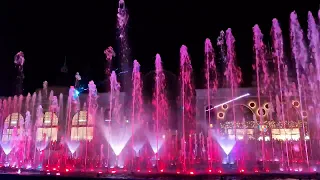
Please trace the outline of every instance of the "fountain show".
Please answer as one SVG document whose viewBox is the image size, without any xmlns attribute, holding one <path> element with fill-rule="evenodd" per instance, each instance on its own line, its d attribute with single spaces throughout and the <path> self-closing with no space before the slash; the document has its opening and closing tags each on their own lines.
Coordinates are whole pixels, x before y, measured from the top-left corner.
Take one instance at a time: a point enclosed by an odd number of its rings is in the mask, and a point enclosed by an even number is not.
<svg viewBox="0 0 320 180">
<path fill-rule="evenodd" d="M 49 80 L 41 82 L 34 92 L 25 92 L 24 88 L 29 83 L 24 80 L 28 77 L 28 53 L 23 50 L 14 53 L 11 62 L 17 72 L 14 78 L 14 95 L 0 98 L 0 178 L 32 176 L 47 178 L 70 177 L 131 178 L 170 178 L 223 179 L 228 177 L 237 177 L 249 179 L 272 177 L 286 177 L 302 176 L 307 179 L 318 179 L 320 170 L 320 104 L 316 104 L 320 101 L 320 13 L 306 12 L 299 17 L 295 10 L 288 14 L 288 28 L 282 28 L 280 20 L 270 19 L 269 31 L 263 32 L 257 23 L 248 30 L 252 38 L 246 40 L 252 42 L 252 63 L 246 69 L 240 68 L 236 40 L 241 34 L 229 28 L 223 30 L 213 38 L 205 38 L 200 45 L 203 56 L 197 57 L 190 52 L 191 46 L 180 44 L 180 48 L 173 49 L 179 59 L 170 58 L 180 66 L 176 74 L 165 69 L 168 61 L 161 62 L 168 56 L 161 56 L 161 51 L 154 54 L 150 63 L 146 65 L 131 57 L 132 51 L 128 40 L 130 27 L 128 23 L 131 19 L 129 8 L 124 1 L 120 0 L 115 10 L 117 45 L 107 46 L 100 52 L 104 57 L 104 91 L 99 92 L 98 87 L 101 83 L 83 76 L 81 71 L 70 74 L 73 83 L 63 87 L 51 86 Z M 253 72 L 251 86 L 242 86 L 247 69 Z M 141 71 L 151 64 L 153 70 L 147 73 Z M 68 72 L 66 60 L 60 72 Z M 195 61 L 202 66 L 193 66 Z M 200 77 L 193 74 L 200 72 Z M 196 87 L 200 83 L 202 88 Z"/>
</svg>

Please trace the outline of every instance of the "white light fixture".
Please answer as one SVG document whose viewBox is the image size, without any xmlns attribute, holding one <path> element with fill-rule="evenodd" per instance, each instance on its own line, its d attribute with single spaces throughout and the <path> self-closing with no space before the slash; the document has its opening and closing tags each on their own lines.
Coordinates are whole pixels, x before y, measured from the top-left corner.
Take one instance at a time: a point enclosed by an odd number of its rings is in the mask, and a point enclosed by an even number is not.
<svg viewBox="0 0 320 180">
<path fill-rule="evenodd" d="M 250 95 L 251 94 L 247 93 L 243 95 L 242 95 L 230 100 L 223 103 L 219 104 L 215 106 L 214 107 L 207 110 L 205 111 L 209 111 L 214 109 L 213 108 L 217 108 L 224 105 L 225 104 L 227 104 L 240 99 L 242 98 Z"/>
</svg>

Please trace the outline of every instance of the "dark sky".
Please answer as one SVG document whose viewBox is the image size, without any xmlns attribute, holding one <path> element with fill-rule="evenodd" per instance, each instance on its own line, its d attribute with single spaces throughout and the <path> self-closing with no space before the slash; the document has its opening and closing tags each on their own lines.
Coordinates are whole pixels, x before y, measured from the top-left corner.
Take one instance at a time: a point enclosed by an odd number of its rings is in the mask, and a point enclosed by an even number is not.
<svg viewBox="0 0 320 180">
<path fill-rule="evenodd" d="M 103 52 L 106 47 L 110 46 L 117 47 L 116 34 L 116 17 L 118 0 L 88 0 L 78 1 L 66 0 L 62 1 L 38 0 L 1 0 L 0 5 L 0 84 L 0 96 L 13 94 L 13 85 L 15 78 L 13 56 L 20 50 L 25 53 L 25 92 L 32 92 L 37 88 L 42 87 L 42 81 L 47 80 L 52 85 L 65 85 L 73 82 L 75 72 L 79 71 L 83 79 L 98 82 L 104 79 L 104 67 L 105 58 Z M 204 60 L 203 52 L 205 38 L 209 37 L 215 43 L 220 30 L 225 30 L 230 27 L 236 39 L 238 62 L 243 70 L 244 78 L 244 85 L 249 85 L 251 81 L 252 47 L 252 28 L 254 24 L 259 24 L 264 34 L 269 35 L 272 18 L 278 18 L 287 39 L 288 37 L 288 27 L 290 11 L 296 10 L 299 16 L 301 24 L 305 27 L 307 18 L 307 11 L 311 10 L 315 15 L 320 5 L 312 0 L 296 1 L 300 3 L 287 3 L 280 1 L 273 3 L 269 1 L 255 1 L 251 3 L 244 1 L 225 1 L 203 0 L 127 0 L 126 4 L 130 12 L 129 33 L 129 42 L 132 52 L 132 59 L 137 59 L 142 66 L 141 70 L 145 73 L 153 69 L 154 58 L 156 53 L 160 53 L 166 69 L 178 75 L 180 45 L 184 44 L 188 46 L 197 80 L 204 75 L 201 74 Z M 66 55 L 69 74 L 63 78 L 60 71 Z"/>
</svg>

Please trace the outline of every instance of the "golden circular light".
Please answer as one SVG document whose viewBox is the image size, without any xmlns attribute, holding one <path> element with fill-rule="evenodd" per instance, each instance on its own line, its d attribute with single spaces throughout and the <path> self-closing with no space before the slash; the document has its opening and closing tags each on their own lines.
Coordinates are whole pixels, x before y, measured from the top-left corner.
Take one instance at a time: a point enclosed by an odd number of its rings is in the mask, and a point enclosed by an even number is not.
<svg viewBox="0 0 320 180">
<path fill-rule="evenodd" d="M 261 110 L 262 112 L 262 116 L 265 116 L 266 114 L 266 110 L 263 108 L 258 108 L 256 112 L 256 113 L 259 117 L 261 115 L 260 112 Z"/>
<path fill-rule="evenodd" d="M 223 119 L 225 115 L 225 113 L 223 112 L 218 112 L 217 115 L 218 120 L 219 119 Z"/>
<path fill-rule="evenodd" d="M 269 110 L 270 106 L 269 103 L 265 103 L 264 105 L 264 109 Z"/>
<path fill-rule="evenodd" d="M 228 104 L 223 104 L 222 107 L 222 109 L 227 110 L 228 108 Z"/>
<path fill-rule="evenodd" d="M 292 100 L 292 105 L 295 107 L 299 107 L 300 106 L 300 102 L 296 100 L 294 100 L 293 102 Z"/>
<path fill-rule="evenodd" d="M 256 107 L 256 103 L 252 101 L 248 103 L 249 107 L 253 109 L 254 108 Z"/>
</svg>

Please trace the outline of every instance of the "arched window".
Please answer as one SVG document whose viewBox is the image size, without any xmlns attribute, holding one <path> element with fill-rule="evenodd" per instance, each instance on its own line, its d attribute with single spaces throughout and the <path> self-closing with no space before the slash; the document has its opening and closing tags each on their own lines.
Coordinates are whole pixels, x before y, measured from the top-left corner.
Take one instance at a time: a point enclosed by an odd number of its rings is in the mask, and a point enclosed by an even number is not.
<svg viewBox="0 0 320 180">
<path fill-rule="evenodd" d="M 37 141 L 41 141 L 45 139 L 46 140 L 57 141 L 58 133 L 58 122 L 59 122 L 58 118 L 56 114 L 52 112 L 45 112 L 43 117 L 43 121 L 41 121 L 37 129 Z"/>
<path fill-rule="evenodd" d="M 92 115 L 88 115 L 87 111 L 80 111 L 74 115 L 72 119 L 71 136 L 71 140 L 77 140 L 75 141 L 84 140 L 89 140 L 89 141 L 93 139 L 93 120 Z"/>
<path fill-rule="evenodd" d="M 12 136 L 15 129 L 17 130 L 16 134 L 17 136 L 20 132 L 20 123 L 23 123 L 24 121 L 24 119 L 22 115 L 18 113 L 13 113 L 9 115 L 5 118 L 2 135 L 2 141 L 5 142 L 10 141 Z"/>
</svg>

